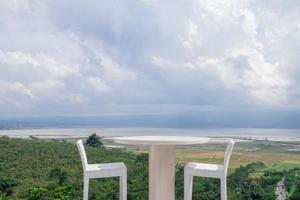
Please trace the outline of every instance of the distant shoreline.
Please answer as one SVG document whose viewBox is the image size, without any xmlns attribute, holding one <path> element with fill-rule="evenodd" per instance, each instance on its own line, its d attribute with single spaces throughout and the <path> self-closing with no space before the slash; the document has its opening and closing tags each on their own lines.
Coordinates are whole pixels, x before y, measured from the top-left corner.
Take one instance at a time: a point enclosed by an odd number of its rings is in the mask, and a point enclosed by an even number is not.
<svg viewBox="0 0 300 200">
<path fill-rule="evenodd" d="M 231 138 L 239 140 L 251 141 L 256 140 L 260 141 L 289 142 L 295 142 L 300 141 L 300 129 L 251 129 L 253 128 L 245 129 L 239 129 L 241 128 L 231 129 L 227 128 L 223 129 L 219 128 L 211 129 L 187 129 L 165 128 L 101 128 L 97 127 L 77 128 L 54 128 L 32 129 L 18 129 L 0 130 L 0 136 L 5 136 L 13 138 L 26 138 L 51 139 L 71 139 L 82 138 L 86 137 L 92 133 L 96 133 L 102 136 L 107 137 L 138 135 L 169 135 L 192 136 L 202 136 L 218 138 Z"/>
</svg>

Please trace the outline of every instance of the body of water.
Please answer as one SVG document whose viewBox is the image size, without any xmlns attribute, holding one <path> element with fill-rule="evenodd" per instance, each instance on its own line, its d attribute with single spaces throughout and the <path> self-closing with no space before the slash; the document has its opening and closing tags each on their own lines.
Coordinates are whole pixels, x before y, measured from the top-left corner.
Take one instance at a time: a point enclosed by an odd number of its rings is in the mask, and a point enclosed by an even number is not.
<svg viewBox="0 0 300 200">
<path fill-rule="evenodd" d="M 234 137 L 248 139 L 268 140 L 277 141 L 300 141 L 300 129 L 266 129 L 244 128 L 237 128 L 229 129 L 231 128 L 220 129 L 222 128 L 214 129 L 211 128 L 207 129 L 202 129 L 160 128 L 91 128 L 54 128 L 32 129 L 0 130 L 0 136 L 17 137 L 22 138 L 26 138 L 30 136 L 41 138 L 79 138 L 88 136 L 92 133 L 96 133 L 99 135 L 107 137 L 122 136 L 150 135 L 163 135 L 186 136 L 197 136 L 220 137 Z"/>
</svg>

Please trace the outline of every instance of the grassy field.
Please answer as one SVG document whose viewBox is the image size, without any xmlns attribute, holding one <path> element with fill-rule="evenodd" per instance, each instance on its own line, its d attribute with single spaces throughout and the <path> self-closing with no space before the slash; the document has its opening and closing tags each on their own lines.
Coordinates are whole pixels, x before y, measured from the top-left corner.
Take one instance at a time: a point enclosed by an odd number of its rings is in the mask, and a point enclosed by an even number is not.
<svg viewBox="0 0 300 200">
<path fill-rule="evenodd" d="M 300 167 L 300 154 L 281 152 L 283 153 L 261 152 L 258 151 L 254 152 L 248 152 L 242 151 L 238 152 L 234 151 L 232 156 L 229 168 L 232 170 L 242 165 L 245 165 L 254 162 L 259 161 L 263 162 L 270 168 L 279 170 L 290 169 L 296 167 Z M 194 150 L 180 149 L 176 151 L 177 157 L 177 161 L 180 163 L 185 163 L 189 161 L 201 162 L 210 163 L 222 163 L 223 161 L 224 151 L 204 151 Z"/>
<path fill-rule="evenodd" d="M 232 171 L 236 168 L 242 165 L 246 165 L 253 162 L 260 161 L 267 165 L 268 169 L 281 170 L 286 170 L 291 169 L 296 167 L 300 167 L 300 151 L 288 151 L 288 149 L 297 144 L 293 143 L 283 143 L 267 141 L 249 141 L 247 142 L 237 142 L 234 149 L 230 162 L 229 171 Z M 224 154 L 226 147 L 224 144 L 217 144 L 211 143 L 211 144 L 188 146 L 183 146 L 177 147 L 176 153 L 177 161 L 178 163 L 183 164 L 190 162 L 199 162 L 220 164 L 223 162 Z M 146 147 L 135 147 L 131 146 L 128 148 L 135 152 L 147 153 L 148 151 Z"/>
</svg>

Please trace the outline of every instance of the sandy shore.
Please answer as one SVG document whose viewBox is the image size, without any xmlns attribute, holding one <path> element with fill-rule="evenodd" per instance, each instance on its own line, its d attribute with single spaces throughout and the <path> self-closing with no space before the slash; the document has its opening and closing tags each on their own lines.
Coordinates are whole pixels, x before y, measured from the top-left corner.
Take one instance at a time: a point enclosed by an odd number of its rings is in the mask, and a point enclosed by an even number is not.
<svg viewBox="0 0 300 200">
<path fill-rule="evenodd" d="M 268 129 L 180 129 L 158 128 L 54 128 L 56 129 L 51 128 L 47 129 L 30 129 L 8 130 L 0 130 L 0 136 L 5 136 L 13 138 L 27 138 L 50 139 L 69 139 L 84 138 L 93 133 L 109 138 L 117 136 L 125 136 L 148 135 L 154 135 L 195 136 L 199 136 L 217 138 L 232 138 L 239 142 L 246 141 L 263 141 L 286 142 L 300 142 L 300 130 Z"/>
</svg>

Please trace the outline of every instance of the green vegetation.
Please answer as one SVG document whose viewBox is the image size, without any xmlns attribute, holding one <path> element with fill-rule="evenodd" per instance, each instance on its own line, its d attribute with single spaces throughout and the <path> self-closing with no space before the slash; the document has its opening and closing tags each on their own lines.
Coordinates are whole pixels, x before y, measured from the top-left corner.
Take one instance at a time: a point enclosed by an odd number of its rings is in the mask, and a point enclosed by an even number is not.
<svg viewBox="0 0 300 200">
<path fill-rule="evenodd" d="M 295 168 L 292 170 L 284 171 L 281 173 L 285 174 L 285 182 L 286 188 L 288 192 L 290 195 L 290 199 L 293 200 L 299 200 L 300 198 L 300 168 Z"/>
<path fill-rule="evenodd" d="M 99 136 L 96 135 L 96 133 L 91 134 L 87 139 L 86 138 L 85 144 L 91 147 L 103 147 L 104 143 L 103 142 L 103 138 Z"/>
<path fill-rule="evenodd" d="M 1 195 L 8 196 L 10 196 L 12 193 L 12 188 L 16 186 L 17 184 L 18 183 L 14 180 L 6 178 L 0 178 L 0 189 Z"/>
<path fill-rule="evenodd" d="M 60 185 L 60 186 L 67 181 L 68 177 L 68 173 L 66 171 L 62 171 L 60 168 L 56 168 L 54 169 L 53 169 L 50 171 L 49 178 L 56 179 L 58 180 L 58 185 Z"/>
<path fill-rule="evenodd" d="M 68 141 L 50 140 L 13 139 L 2 137 L 0 140 L 0 200 L 16 199 L 39 200 L 76 200 L 82 199 L 82 189 L 83 183 L 82 172 L 82 168 L 79 154 L 74 143 Z M 254 200 L 274 200 L 276 197 L 274 193 L 277 182 L 285 177 L 287 189 L 290 195 L 290 199 L 299 199 L 300 190 L 299 169 L 288 169 L 281 171 L 277 168 L 269 165 L 267 166 L 261 162 L 255 162 L 238 167 L 231 168 L 231 172 L 228 178 L 228 199 L 237 200 L 241 199 Z M 88 157 L 89 163 L 124 162 L 128 168 L 128 200 L 144 200 L 148 198 L 148 154 L 121 149 L 105 149 L 101 138 L 96 138 L 96 141 L 100 141 L 102 145 L 86 145 L 86 149 Z M 119 185 L 117 178 L 108 178 L 106 179 L 96 179 L 91 181 L 89 195 L 90 199 L 111 200 L 118 199 L 119 193 L 118 189 Z M 193 199 L 202 200 L 215 200 L 220 198 L 219 187 L 219 181 L 215 179 L 199 178 L 194 178 Z M 176 166 L 176 199 L 183 199 L 183 161 Z M 219 154 L 213 153 L 216 160 L 220 160 Z M 95 142 L 95 136 L 91 140 Z M 182 152 L 179 149 L 179 156 Z M 208 159 L 202 156 L 203 160 Z M 187 154 L 187 157 L 191 156 L 191 154 Z M 184 153 L 189 150 L 183 150 Z M 94 142 L 88 144 L 96 144 Z"/>
</svg>

